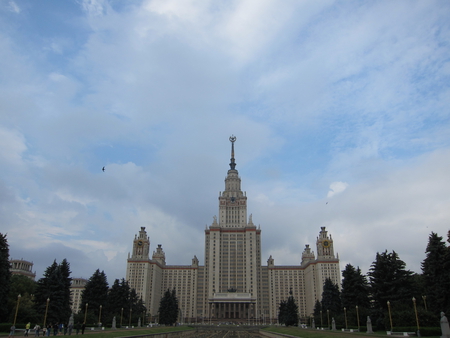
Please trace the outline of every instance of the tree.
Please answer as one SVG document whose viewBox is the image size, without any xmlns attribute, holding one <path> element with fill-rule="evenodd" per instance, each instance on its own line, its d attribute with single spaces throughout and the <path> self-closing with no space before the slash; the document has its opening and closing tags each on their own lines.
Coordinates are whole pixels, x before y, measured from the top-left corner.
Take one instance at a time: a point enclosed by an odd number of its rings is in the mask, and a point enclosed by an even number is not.
<svg viewBox="0 0 450 338">
<path fill-rule="evenodd" d="M 372 321 L 375 321 L 377 329 L 384 329 L 390 326 L 387 319 L 388 307 L 387 302 L 389 301 L 392 309 L 396 310 L 391 312 L 397 316 L 397 323 L 411 308 L 411 301 L 414 293 L 412 272 L 406 269 L 406 264 L 400 259 L 395 251 L 388 253 L 387 250 L 385 252 L 376 254 L 376 259 L 372 264 L 369 273 L 370 292 L 374 302 L 373 315 Z M 405 326 L 407 323 L 403 323 Z"/>
<path fill-rule="evenodd" d="M 0 322 L 6 322 L 8 314 L 8 306 L 7 308 L 10 284 L 10 280 L 11 276 L 9 258 L 9 247 L 6 236 L 0 233 Z"/>
<path fill-rule="evenodd" d="M 106 310 L 107 315 L 110 321 L 115 315 L 118 319 L 122 314 L 122 308 L 124 313 L 128 314 L 129 312 L 130 301 L 129 303 L 130 288 L 127 282 L 122 277 L 122 280 L 116 279 L 113 284 L 108 294 Z"/>
<path fill-rule="evenodd" d="M 323 325 L 322 321 L 323 321 L 321 314 L 322 316 L 322 307 L 321 302 L 317 299 L 315 303 L 314 311 L 313 314 L 316 326 L 319 326 L 319 322 L 321 327 Z"/>
<path fill-rule="evenodd" d="M 286 325 L 287 326 L 297 326 L 298 324 L 299 319 L 298 314 L 298 307 L 295 302 L 295 300 L 292 294 L 292 290 L 291 289 L 290 294 L 290 295 L 286 301 L 281 301 L 279 309 L 279 316 L 278 321 L 282 324 Z"/>
<path fill-rule="evenodd" d="M 12 322 L 15 314 L 15 310 L 17 302 L 17 298 L 19 294 L 21 295 L 20 302 L 20 306 L 18 309 L 17 321 L 22 322 L 29 321 L 38 322 L 42 320 L 42 317 L 37 314 L 34 308 L 34 304 L 32 300 L 35 292 L 36 286 L 36 282 L 28 277 L 21 275 L 12 275 L 10 281 L 10 287 L 8 303 L 9 315 L 8 321 Z"/>
<path fill-rule="evenodd" d="M 347 315 L 350 325 L 358 326 L 357 320 L 356 307 L 358 305 L 358 313 L 364 319 L 369 313 L 370 304 L 369 295 L 369 287 L 366 276 L 362 274 L 359 267 L 355 269 L 351 264 L 347 264 L 342 274 L 343 275 L 341 295 L 342 307 L 346 309 Z"/>
<path fill-rule="evenodd" d="M 178 315 L 178 300 L 176 296 L 175 289 L 173 289 L 171 293 L 168 288 L 161 299 L 159 309 L 159 323 L 171 326 L 176 323 Z"/>
<path fill-rule="evenodd" d="M 341 307 L 341 303 L 339 287 L 336 283 L 335 285 L 330 278 L 326 278 L 323 288 L 322 299 L 321 303 L 323 311 L 329 311 L 330 315 L 334 317 L 338 316 L 342 312 Z"/>
<path fill-rule="evenodd" d="M 89 279 L 85 286 L 85 288 L 82 293 L 82 298 L 80 306 L 84 310 L 88 302 L 88 312 L 93 315 L 96 320 L 98 320 L 100 313 L 100 306 L 102 306 L 102 313 L 104 317 L 108 314 L 107 313 L 108 291 L 109 287 L 108 286 L 107 278 L 104 272 L 97 269 L 94 273 Z"/>
<path fill-rule="evenodd" d="M 47 303 L 47 299 L 49 299 L 48 306 L 47 321 L 55 323 L 64 322 L 68 321 L 71 314 L 70 301 L 70 286 L 71 280 L 70 276 L 71 272 L 69 263 L 64 259 L 61 264 L 57 264 L 56 260 L 45 270 L 44 277 L 38 280 L 34 300 L 35 308 L 38 313 L 45 313 Z"/>
<path fill-rule="evenodd" d="M 438 236 L 436 233 L 432 232 L 429 237 L 429 240 L 426 249 L 426 257 L 422 263 L 422 272 L 423 282 L 429 310 L 437 315 L 442 311 L 446 311 L 449 306 L 450 293 L 449 286 L 449 272 L 443 267 L 450 263 L 446 260 L 449 258 L 448 249 L 442 237 Z"/>
</svg>

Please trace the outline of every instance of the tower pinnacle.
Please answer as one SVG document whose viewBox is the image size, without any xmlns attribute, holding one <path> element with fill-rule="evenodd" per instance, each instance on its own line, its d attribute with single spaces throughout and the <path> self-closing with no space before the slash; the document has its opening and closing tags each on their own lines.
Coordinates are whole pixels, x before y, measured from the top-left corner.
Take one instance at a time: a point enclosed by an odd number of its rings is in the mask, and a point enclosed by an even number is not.
<svg viewBox="0 0 450 338">
<path fill-rule="evenodd" d="M 230 169 L 233 170 L 235 170 L 236 162 L 235 164 L 234 151 L 234 143 L 236 140 L 236 138 L 233 134 L 229 139 L 232 144 L 231 155 Z"/>
</svg>

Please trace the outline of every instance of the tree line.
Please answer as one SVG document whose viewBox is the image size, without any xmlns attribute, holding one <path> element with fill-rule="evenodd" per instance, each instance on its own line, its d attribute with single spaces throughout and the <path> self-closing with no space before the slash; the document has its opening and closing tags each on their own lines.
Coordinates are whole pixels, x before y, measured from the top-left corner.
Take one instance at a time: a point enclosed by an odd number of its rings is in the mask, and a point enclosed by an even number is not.
<svg viewBox="0 0 450 338">
<path fill-rule="evenodd" d="M 0 323 L 22 323 L 31 322 L 42 326 L 45 320 L 46 324 L 67 323 L 72 314 L 71 305 L 71 293 L 70 289 L 72 280 L 69 262 L 64 258 L 59 264 L 55 260 L 45 271 L 42 277 L 36 282 L 25 276 L 11 274 L 9 259 L 9 248 L 6 236 L 0 233 Z M 111 325 L 114 316 L 116 318 L 116 326 L 137 325 L 139 319 L 145 315 L 146 309 L 142 300 L 124 279 L 116 279 L 110 288 L 105 273 L 97 269 L 87 282 L 82 293 L 80 310 L 74 316 L 74 322 L 85 323 L 89 325 L 98 325 L 99 321 Z"/>
<path fill-rule="evenodd" d="M 432 327 L 439 326 L 440 312 L 450 313 L 450 248 L 438 234 L 432 232 L 429 236 L 425 258 L 421 264 L 422 274 L 416 274 L 406 268 L 405 262 L 401 260 L 395 251 L 378 253 L 367 274 L 363 275 L 359 268 L 348 264 L 343 271 L 341 289 L 329 279 L 325 280 L 321 301 L 317 300 L 315 305 L 313 317 L 317 326 L 330 327 L 332 318 L 342 327 L 350 327 L 355 328 L 366 325 L 367 316 L 369 315 L 374 329 L 383 330 L 390 330 L 396 327 L 406 327 L 427 326 Z M 450 230 L 446 241 L 450 244 Z"/>
</svg>

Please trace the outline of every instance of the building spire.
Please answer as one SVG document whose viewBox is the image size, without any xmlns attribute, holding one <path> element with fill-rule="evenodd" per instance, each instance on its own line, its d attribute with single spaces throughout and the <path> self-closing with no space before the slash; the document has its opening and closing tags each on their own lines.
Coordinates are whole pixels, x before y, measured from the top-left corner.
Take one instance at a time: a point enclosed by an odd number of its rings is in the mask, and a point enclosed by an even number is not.
<svg viewBox="0 0 450 338">
<path fill-rule="evenodd" d="M 231 157 L 230 168 L 231 170 L 235 170 L 236 162 L 235 164 L 234 151 L 234 143 L 236 140 L 236 138 L 233 134 L 229 139 L 232 144 L 231 153 Z"/>
</svg>

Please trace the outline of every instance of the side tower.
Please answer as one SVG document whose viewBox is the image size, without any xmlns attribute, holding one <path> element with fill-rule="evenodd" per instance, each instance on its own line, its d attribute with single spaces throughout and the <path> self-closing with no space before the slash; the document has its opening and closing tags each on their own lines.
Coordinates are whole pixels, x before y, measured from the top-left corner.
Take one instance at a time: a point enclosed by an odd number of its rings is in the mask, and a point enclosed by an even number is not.
<svg viewBox="0 0 450 338">
<path fill-rule="evenodd" d="M 215 320 L 222 320 L 251 321 L 259 316 L 259 307 L 261 303 L 260 295 L 261 265 L 261 230 L 256 228 L 252 221 L 252 216 L 247 220 L 247 197 L 241 189 L 241 180 L 235 167 L 234 148 L 235 136 L 231 136 L 231 157 L 230 168 L 225 179 L 225 190 L 219 194 L 219 219 L 215 216 L 212 224 L 205 231 L 205 256 L 203 313 L 205 317 Z"/>
<path fill-rule="evenodd" d="M 332 237 L 328 233 L 325 227 L 321 227 L 321 230 L 316 240 L 317 259 L 307 244 L 302 255 L 302 267 L 304 271 L 306 303 L 306 314 L 312 314 L 316 300 L 321 300 L 323 291 L 323 286 L 327 278 L 330 278 L 332 282 L 336 284 L 340 287 L 340 277 L 339 256 L 334 254 L 334 246 Z"/>
<path fill-rule="evenodd" d="M 130 287 L 135 289 L 138 296 L 143 299 L 148 310 L 149 290 L 149 285 L 148 281 L 150 264 L 149 254 L 150 246 L 150 240 L 144 227 L 141 227 L 139 234 L 134 236 L 132 252 L 128 254 L 127 264 L 126 279 L 128 282 Z"/>
</svg>

